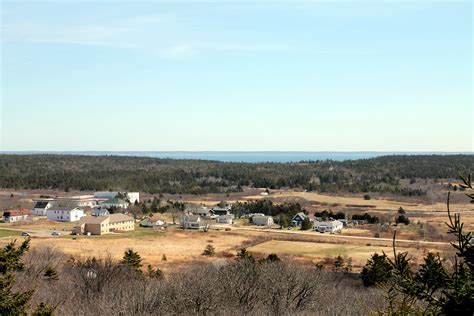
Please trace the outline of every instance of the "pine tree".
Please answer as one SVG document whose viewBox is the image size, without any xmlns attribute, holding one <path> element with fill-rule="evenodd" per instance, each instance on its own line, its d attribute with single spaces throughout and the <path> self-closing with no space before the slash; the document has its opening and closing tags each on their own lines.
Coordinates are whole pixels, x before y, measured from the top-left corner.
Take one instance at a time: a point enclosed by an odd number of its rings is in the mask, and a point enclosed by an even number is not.
<svg viewBox="0 0 474 316">
<path fill-rule="evenodd" d="M 240 250 L 241 251 L 237 253 L 237 259 L 244 260 L 255 261 L 254 257 L 244 248 Z"/>
<path fill-rule="evenodd" d="M 163 273 L 159 268 L 153 269 L 153 267 L 149 264 L 147 267 L 147 276 L 150 278 L 161 278 L 163 277 Z"/>
<path fill-rule="evenodd" d="M 57 308 L 47 304 L 41 302 L 32 313 L 32 316 L 50 316 L 54 315 L 54 310 Z"/>
<path fill-rule="evenodd" d="M 440 258 L 431 253 L 426 256 L 418 271 L 411 271 L 407 252 L 397 253 L 395 247 L 396 234 L 394 234 L 393 243 L 394 259 L 389 261 L 392 268 L 392 277 L 388 291 L 388 307 L 387 314 L 394 315 L 416 314 L 433 315 L 441 314 L 446 315 L 474 315 L 474 251 L 471 232 L 465 232 L 459 214 L 451 215 L 450 210 L 450 193 L 448 192 L 447 204 L 448 220 L 448 234 L 453 235 L 455 240 L 451 245 L 456 249 L 456 253 L 453 267 L 449 269 L 444 268 Z M 474 203 L 474 188 L 469 174 L 468 179 L 461 177 L 463 183 L 459 186 L 468 191 L 467 195 Z"/>
<path fill-rule="evenodd" d="M 202 255 L 207 256 L 214 256 L 215 254 L 215 248 L 210 244 L 208 244 L 205 248 L 202 254 Z"/>
<path fill-rule="evenodd" d="M 282 260 L 278 257 L 278 255 L 273 253 L 271 253 L 273 254 L 269 254 L 266 259 L 267 262 L 278 262 Z"/>
<path fill-rule="evenodd" d="M 139 252 L 135 252 L 131 249 L 127 249 L 129 250 L 125 251 L 124 256 L 121 262 L 123 264 L 124 264 L 132 270 L 138 274 L 142 273 L 141 269 L 142 265 L 142 261 L 141 256 L 137 253 Z"/>
<path fill-rule="evenodd" d="M 333 269 L 331 269 L 335 272 L 339 272 L 342 271 L 344 263 L 344 258 L 342 256 L 338 255 L 335 259 L 333 266 Z"/>
<path fill-rule="evenodd" d="M 374 286 L 385 283 L 390 277 L 390 272 L 392 269 L 388 260 L 386 254 L 380 255 L 376 253 L 371 256 L 371 257 L 367 262 L 362 271 L 359 277 L 362 279 L 364 286 L 369 287 Z"/>
<path fill-rule="evenodd" d="M 50 281 L 57 280 L 59 279 L 59 275 L 57 271 L 53 268 L 49 266 L 48 266 L 45 271 L 44 273 L 44 277 L 48 280 Z"/>
<path fill-rule="evenodd" d="M 15 247 L 15 241 L 12 241 L 0 250 L 0 315 L 25 315 L 28 309 L 28 304 L 33 294 L 34 290 L 30 290 L 22 292 L 15 292 L 12 290 L 15 280 L 15 276 L 14 272 L 23 270 L 24 266 L 21 260 L 22 256 L 29 248 L 30 239 L 26 239 L 19 247 Z"/>
<path fill-rule="evenodd" d="M 301 225 L 301 230 L 308 230 L 312 228 L 312 224 L 309 218 L 307 217 L 305 217 Z"/>
</svg>

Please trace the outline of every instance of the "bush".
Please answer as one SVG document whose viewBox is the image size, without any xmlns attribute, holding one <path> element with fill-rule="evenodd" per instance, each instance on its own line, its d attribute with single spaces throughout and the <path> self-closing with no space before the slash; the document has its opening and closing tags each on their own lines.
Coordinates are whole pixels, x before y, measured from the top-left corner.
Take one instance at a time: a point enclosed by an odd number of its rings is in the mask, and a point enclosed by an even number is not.
<svg viewBox="0 0 474 316">
<path fill-rule="evenodd" d="M 202 255 L 207 256 L 214 256 L 215 254 L 215 250 L 214 246 L 213 246 L 210 244 L 208 244 L 205 248 L 202 254 Z"/>
<path fill-rule="evenodd" d="M 406 225 L 407 225 L 411 222 L 410 221 L 407 216 L 406 216 L 402 214 L 401 214 L 397 216 L 395 222 L 396 220 L 396 224 L 402 223 Z"/>
</svg>

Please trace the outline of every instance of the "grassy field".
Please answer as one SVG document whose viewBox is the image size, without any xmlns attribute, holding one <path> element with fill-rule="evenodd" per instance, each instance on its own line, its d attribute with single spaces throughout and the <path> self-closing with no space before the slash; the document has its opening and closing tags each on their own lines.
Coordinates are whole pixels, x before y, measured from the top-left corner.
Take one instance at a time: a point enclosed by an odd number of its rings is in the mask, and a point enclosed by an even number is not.
<svg viewBox="0 0 474 316">
<path fill-rule="evenodd" d="M 315 263 L 320 262 L 329 261 L 335 257 L 340 256 L 347 258 L 351 258 L 354 269 L 359 269 L 365 265 L 369 257 L 374 253 L 382 254 L 383 251 L 393 258 L 393 251 L 392 247 L 386 246 L 377 246 L 369 243 L 356 245 L 352 244 L 303 242 L 295 241 L 270 240 L 248 248 L 248 251 L 265 256 L 274 253 L 282 257 L 300 257 L 308 259 Z M 406 248 L 397 248 L 397 251 L 408 251 L 415 260 L 422 257 L 426 249 Z"/>
<path fill-rule="evenodd" d="M 32 247 L 53 247 L 69 255 L 77 257 L 86 257 L 90 256 L 103 257 L 110 255 L 116 260 L 120 260 L 127 249 L 131 248 L 138 252 L 143 259 L 145 265 L 150 264 L 157 266 L 165 270 L 174 270 L 193 261 L 211 261 L 216 259 L 202 256 L 203 251 L 207 244 L 211 244 L 215 247 L 217 258 L 231 254 L 235 255 L 239 246 L 253 237 L 243 234 L 239 235 L 228 232 L 212 232 L 184 231 L 172 229 L 164 232 L 139 227 L 135 232 L 130 232 L 112 235 L 96 236 L 63 236 L 52 238 L 31 238 Z M 0 241 L 0 246 L 5 244 L 11 239 L 3 237 Z M 168 261 L 162 260 L 164 254 Z M 18 235 L 17 230 L 14 235 Z"/>
<path fill-rule="evenodd" d="M 11 230 L 2 228 L 0 228 L 0 238 L 7 237 L 11 237 L 20 236 L 20 232 L 15 230 Z"/>
</svg>

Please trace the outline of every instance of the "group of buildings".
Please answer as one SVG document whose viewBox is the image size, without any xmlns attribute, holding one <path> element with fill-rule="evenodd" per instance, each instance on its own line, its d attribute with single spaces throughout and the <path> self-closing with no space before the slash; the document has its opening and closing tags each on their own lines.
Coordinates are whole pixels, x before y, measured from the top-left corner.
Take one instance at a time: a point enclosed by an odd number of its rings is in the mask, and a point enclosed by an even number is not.
<svg viewBox="0 0 474 316">
<path fill-rule="evenodd" d="M 222 206 L 217 206 L 209 209 L 209 208 L 202 206 L 189 206 L 186 210 L 181 218 L 181 225 L 183 229 L 203 229 L 205 230 L 209 228 L 209 223 L 214 221 L 221 224 L 233 224 L 234 220 L 234 214 L 231 214 L 231 206 L 230 204 Z"/>
<path fill-rule="evenodd" d="M 74 227 L 73 233 L 80 234 L 87 234 L 100 235 L 117 231 L 126 231 L 134 229 L 134 219 L 124 214 L 110 214 L 109 210 L 114 209 L 127 209 L 130 204 L 139 202 L 139 192 L 114 192 L 96 192 L 92 195 L 83 195 L 67 197 L 49 198 L 42 198 L 33 200 L 34 205 L 31 210 L 23 208 L 16 210 L 8 210 L 3 213 L 3 221 L 9 223 L 30 220 L 37 218 L 47 218 L 48 220 L 60 222 L 78 222 L 78 225 Z"/>
<path fill-rule="evenodd" d="M 305 220 L 309 220 L 313 229 L 319 232 L 327 232 L 334 233 L 342 231 L 344 225 L 343 221 L 329 219 L 324 221 L 319 218 L 311 218 L 306 214 L 302 212 L 299 212 L 292 217 L 290 227 L 302 227 Z M 251 224 L 259 226 L 269 226 L 269 227 L 274 225 L 274 220 L 272 216 L 267 216 L 263 214 L 257 213 L 255 214 L 250 214 Z"/>
<path fill-rule="evenodd" d="M 3 217 L 4 222 L 15 222 L 28 220 L 32 217 L 45 217 L 49 220 L 61 222 L 78 222 L 72 232 L 76 234 L 83 234 L 100 235 L 120 231 L 134 230 L 134 219 L 126 214 L 110 212 L 111 209 L 127 209 L 131 203 L 139 203 L 139 192 L 119 192 L 96 192 L 92 195 L 85 195 L 56 198 L 46 198 L 34 200 L 34 205 L 31 210 L 23 209 L 5 211 Z M 223 224 L 233 224 L 234 220 L 230 204 L 221 205 L 211 208 L 203 206 L 188 205 L 182 215 L 180 224 L 183 229 L 190 229 L 207 230 L 212 222 Z M 328 232 L 333 233 L 341 231 L 345 225 L 343 220 L 323 220 L 319 218 L 311 218 L 301 211 L 291 218 L 291 227 L 302 227 L 304 221 L 309 220 L 314 230 L 320 232 Z M 253 225 L 270 227 L 274 225 L 274 218 L 260 213 L 247 215 Z M 165 222 L 161 217 L 154 215 L 141 221 L 139 226 L 148 227 L 165 227 Z"/>
</svg>

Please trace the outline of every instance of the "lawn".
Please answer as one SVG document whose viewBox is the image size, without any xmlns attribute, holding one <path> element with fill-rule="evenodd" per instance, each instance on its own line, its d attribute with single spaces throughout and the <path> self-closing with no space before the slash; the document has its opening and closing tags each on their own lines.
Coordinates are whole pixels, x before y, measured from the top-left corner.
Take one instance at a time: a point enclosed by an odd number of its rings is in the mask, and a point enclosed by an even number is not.
<svg viewBox="0 0 474 316">
<path fill-rule="evenodd" d="M 20 232 L 16 230 L 12 230 L 0 228 L 0 238 L 5 237 L 20 236 Z"/>
</svg>

